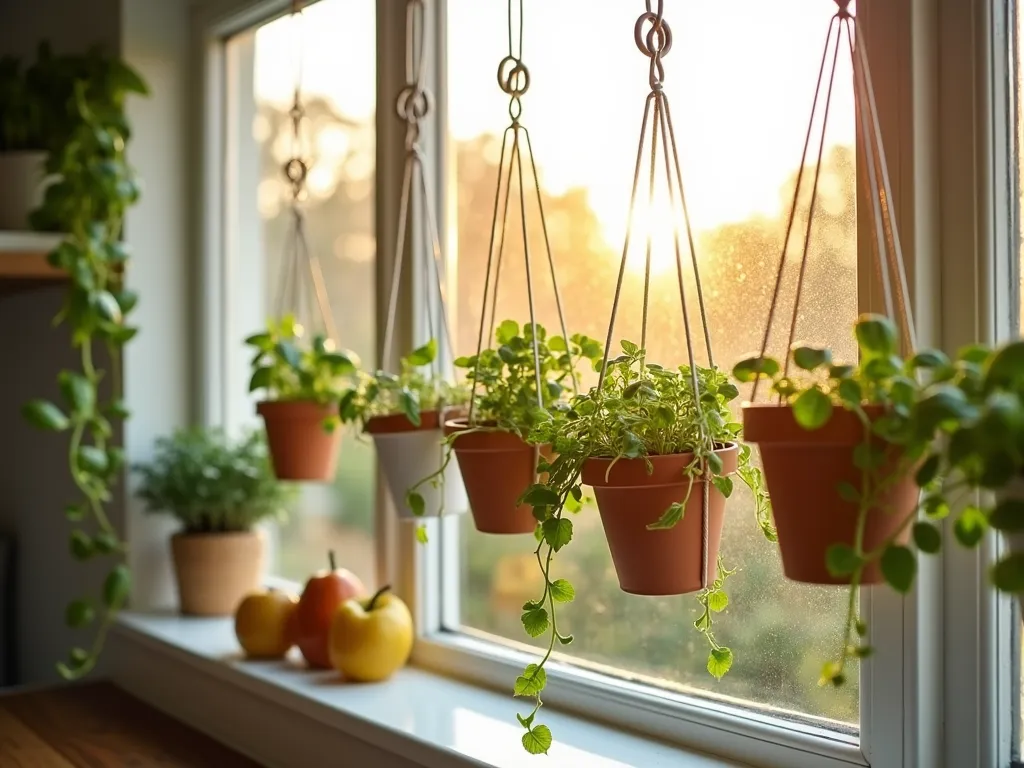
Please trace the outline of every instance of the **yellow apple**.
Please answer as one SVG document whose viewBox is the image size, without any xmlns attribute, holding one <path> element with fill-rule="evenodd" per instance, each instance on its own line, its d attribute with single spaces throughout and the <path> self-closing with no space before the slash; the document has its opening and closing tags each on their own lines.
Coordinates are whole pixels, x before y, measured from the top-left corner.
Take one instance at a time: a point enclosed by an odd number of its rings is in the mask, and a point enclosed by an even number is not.
<svg viewBox="0 0 1024 768">
<path fill-rule="evenodd" d="M 294 621 L 298 598 L 285 592 L 275 589 L 269 589 L 247 595 L 241 602 L 236 610 L 235 619 L 235 632 L 240 645 L 250 658 L 272 659 L 282 658 L 295 643 Z"/>
<path fill-rule="evenodd" d="M 329 639 L 329 653 L 332 666 L 350 680 L 364 682 L 384 681 L 407 662 L 413 643 L 413 621 L 407 606 L 385 586 L 367 600 L 349 599 L 337 609 L 332 621 Z"/>
</svg>

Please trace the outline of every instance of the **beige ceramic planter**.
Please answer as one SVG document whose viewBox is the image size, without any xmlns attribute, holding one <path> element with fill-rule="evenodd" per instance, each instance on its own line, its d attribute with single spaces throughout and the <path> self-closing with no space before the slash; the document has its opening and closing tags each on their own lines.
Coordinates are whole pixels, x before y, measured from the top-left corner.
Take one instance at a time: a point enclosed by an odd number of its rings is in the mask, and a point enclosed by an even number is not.
<svg viewBox="0 0 1024 768">
<path fill-rule="evenodd" d="M 29 222 L 29 214 L 41 205 L 43 198 L 47 152 L 17 151 L 15 152 L 0 152 L 0 230 L 26 231 L 30 229 Z"/>
<path fill-rule="evenodd" d="M 179 533 L 171 537 L 171 545 L 178 589 L 180 610 L 184 614 L 202 616 L 217 616 L 232 615 L 244 596 L 260 586 L 265 544 L 262 533 L 254 532 L 187 534 Z"/>
</svg>

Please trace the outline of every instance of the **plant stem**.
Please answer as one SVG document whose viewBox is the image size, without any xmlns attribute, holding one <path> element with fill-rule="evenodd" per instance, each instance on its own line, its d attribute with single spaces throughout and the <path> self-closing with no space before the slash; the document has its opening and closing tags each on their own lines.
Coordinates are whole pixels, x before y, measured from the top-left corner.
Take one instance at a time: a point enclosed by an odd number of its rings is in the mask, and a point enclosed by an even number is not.
<svg viewBox="0 0 1024 768">
<path fill-rule="evenodd" d="M 334 550 L 329 550 L 328 555 L 330 571 L 333 573 L 337 568 L 335 554 Z"/>
<path fill-rule="evenodd" d="M 376 604 L 380 597 L 391 590 L 391 585 L 385 585 L 378 590 L 371 598 L 366 607 L 366 611 L 369 612 L 373 611 L 377 607 Z"/>
</svg>

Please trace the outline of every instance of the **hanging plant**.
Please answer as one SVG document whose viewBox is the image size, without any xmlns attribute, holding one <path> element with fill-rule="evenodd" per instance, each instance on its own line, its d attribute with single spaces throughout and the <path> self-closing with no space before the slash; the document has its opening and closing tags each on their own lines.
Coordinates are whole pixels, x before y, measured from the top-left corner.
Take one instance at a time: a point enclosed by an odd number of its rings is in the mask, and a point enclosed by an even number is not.
<svg viewBox="0 0 1024 768">
<path fill-rule="evenodd" d="M 342 395 L 350 388 L 356 374 L 358 359 L 354 353 L 335 350 L 331 340 L 318 333 L 308 340 L 305 330 L 292 315 L 285 315 L 281 320 L 271 320 L 266 331 L 246 338 L 246 344 L 256 349 L 249 391 L 265 390 L 268 396 L 257 405 L 257 412 L 264 418 L 272 461 L 277 477 L 283 480 L 328 480 L 333 477 L 341 435 L 338 403 Z"/>
<path fill-rule="evenodd" d="M 464 418 L 449 419 L 444 425 L 446 449 L 443 465 L 439 471 L 420 480 L 407 494 L 407 504 L 414 510 L 425 510 L 425 501 L 420 489 L 438 480 L 454 454 L 457 458 L 477 529 L 484 533 L 521 534 L 534 532 L 538 524 L 530 505 L 518 501 L 524 490 L 536 481 L 538 454 L 548 452 L 548 446 L 532 446 L 525 441 L 540 420 L 564 418 L 567 399 L 577 380 L 577 370 L 585 360 L 595 364 L 601 359 L 601 344 L 585 336 L 575 335 L 567 341 L 561 336 L 548 337 L 543 326 L 528 324 L 521 328 L 515 320 L 504 320 L 495 332 L 496 348 L 486 349 L 478 355 L 456 359 L 455 366 L 466 369 L 468 381 L 475 386 L 474 421 Z"/>
<path fill-rule="evenodd" d="M 119 424 L 129 413 L 121 398 L 121 353 L 138 330 L 126 322 L 138 296 L 124 287 L 124 271 L 130 253 L 121 240 L 125 212 L 139 199 L 139 187 L 124 154 L 131 133 L 123 107 L 127 93 L 148 94 L 148 88 L 136 72 L 118 59 L 105 57 L 97 49 L 83 56 L 60 57 L 48 62 L 47 71 L 53 75 L 41 97 L 62 119 L 51 126 L 51 147 L 45 170 L 56 179 L 46 190 L 43 206 L 31 215 L 34 227 L 67 233 L 48 258 L 49 264 L 66 272 L 69 278 L 65 302 L 55 321 L 68 327 L 72 344 L 80 353 L 80 367 L 59 372 L 60 404 L 37 398 L 24 405 L 23 414 L 32 424 L 47 431 L 70 432 L 69 472 L 80 495 L 65 508 L 65 517 L 75 525 L 69 543 L 72 556 L 83 561 L 103 556 L 117 561 L 105 579 L 99 601 L 84 596 L 68 605 L 64 614 L 69 628 L 95 627 L 94 643 L 88 648 L 75 647 L 57 669 L 65 679 L 78 679 L 93 670 L 115 617 L 128 599 L 131 578 L 125 560 L 127 546 L 107 515 L 124 463 L 124 452 L 115 439 Z"/>
<path fill-rule="evenodd" d="M 458 415 L 468 402 L 468 388 L 452 383 L 438 373 L 434 365 L 438 350 L 434 339 L 402 358 L 398 375 L 379 371 L 371 375 L 360 371 L 358 383 L 342 395 L 339 406 L 342 423 L 354 423 L 373 438 L 379 459 L 400 517 L 408 519 L 437 515 L 459 504 L 445 489 L 454 487 L 446 481 L 446 472 L 441 470 L 444 460 L 442 426 L 446 414 Z M 427 476 L 435 477 L 437 484 L 419 492 L 413 505 L 409 503 L 408 492 L 420 479 Z M 419 527 L 416 534 L 421 541 L 426 541 L 426 529 Z"/>
</svg>

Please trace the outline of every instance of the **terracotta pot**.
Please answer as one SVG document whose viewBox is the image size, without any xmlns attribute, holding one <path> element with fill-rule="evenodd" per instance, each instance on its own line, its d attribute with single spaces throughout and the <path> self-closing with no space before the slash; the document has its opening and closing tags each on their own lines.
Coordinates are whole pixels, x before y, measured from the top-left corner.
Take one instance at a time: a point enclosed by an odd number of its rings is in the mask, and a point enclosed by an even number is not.
<svg viewBox="0 0 1024 768">
<path fill-rule="evenodd" d="M 259 588 L 262 571 L 265 544 L 263 536 L 259 531 L 226 533 L 176 534 L 170 538 L 178 590 L 180 610 L 183 614 L 203 616 L 221 616 L 233 614 L 241 600 L 249 593 Z"/>
<path fill-rule="evenodd" d="M 338 414 L 338 404 L 323 405 L 310 401 L 264 401 L 257 404 L 257 413 L 264 418 L 269 449 L 275 474 L 279 480 L 294 481 L 331 481 L 334 477 L 338 451 L 341 438 L 341 429 L 336 427 L 333 431 L 326 431 L 324 424 L 327 419 Z"/>
<path fill-rule="evenodd" d="M 14 151 L 12 152 L 0 152 L 0 230 L 30 231 L 29 220 L 30 213 L 41 205 L 44 197 L 46 152 L 28 151 Z"/>
<path fill-rule="evenodd" d="M 643 459 L 625 459 L 589 458 L 584 463 L 580 480 L 593 489 L 621 589 L 627 593 L 643 595 L 675 595 L 699 591 L 703 586 L 701 576 L 703 553 L 703 479 L 695 478 L 688 500 L 687 493 L 691 482 L 683 473 L 693 459 L 693 453 L 649 457 L 654 470 L 649 475 Z M 716 579 L 718 555 L 724 519 L 725 497 L 711 485 L 709 497 L 707 583 Z M 670 506 L 685 501 L 686 507 L 682 520 L 671 529 L 650 531 L 646 526 L 657 521 Z M 737 468 L 738 447 L 734 442 L 715 450 L 723 461 L 725 474 L 732 474 Z"/>
<path fill-rule="evenodd" d="M 536 470 L 538 454 L 549 455 L 549 449 L 542 450 L 530 445 L 514 434 L 496 431 L 480 431 L 457 437 L 453 446 L 477 530 L 484 533 L 503 534 L 524 534 L 534 532 L 537 523 L 530 506 L 517 504 L 518 499 L 529 486 L 536 482 Z M 468 428 L 467 419 L 455 419 L 445 421 L 444 432 L 446 436 Z M 478 426 L 494 426 L 482 423 Z"/>
<path fill-rule="evenodd" d="M 772 404 L 745 404 L 743 412 L 744 436 L 747 441 L 758 444 L 775 520 L 785 576 L 794 581 L 817 584 L 849 584 L 849 577 L 832 577 L 826 566 L 826 552 L 831 545 L 839 543 L 853 545 L 858 515 L 857 504 L 842 500 L 837 489 L 843 481 L 861 488 L 862 471 L 854 465 L 854 449 L 864 441 L 864 428 L 856 414 L 836 407 L 827 425 L 812 431 L 802 428 L 795 420 L 791 407 Z M 918 502 L 919 494 L 913 471 L 908 471 L 881 494 L 879 505 L 869 510 L 864 533 L 864 547 L 869 550 L 878 546 L 895 531 Z M 884 476 L 894 473 L 903 455 L 897 449 L 890 449 L 888 460 L 880 470 Z M 877 562 L 864 570 L 861 584 L 875 584 L 884 581 Z M 881 408 L 868 408 L 870 419 L 876 419 L 884 413 Z M 899 543 L 906 543 L 910 526 L 900 536 Z"/>
<path fill-rule="evenodd" d="M 438 410 L 421 412 L 421 425 L 417 428 L 402 414 L 370 418 L 366 424 L 365 431 L 372 436 L 380 463 L 396 510 L 401 519 L 418 519 L 406 503 L 406 492 L 421 480 L 437 472 L 444 460 L 443 434 Z M 444 514 L 456 514 L 465 512 L 468 504 L 456 463 L 450 462 L 438 487 L 426 482 L 416 490 L 425 500 L 425 517 L 437 517 L 443 505 Z"/>
</svg>

